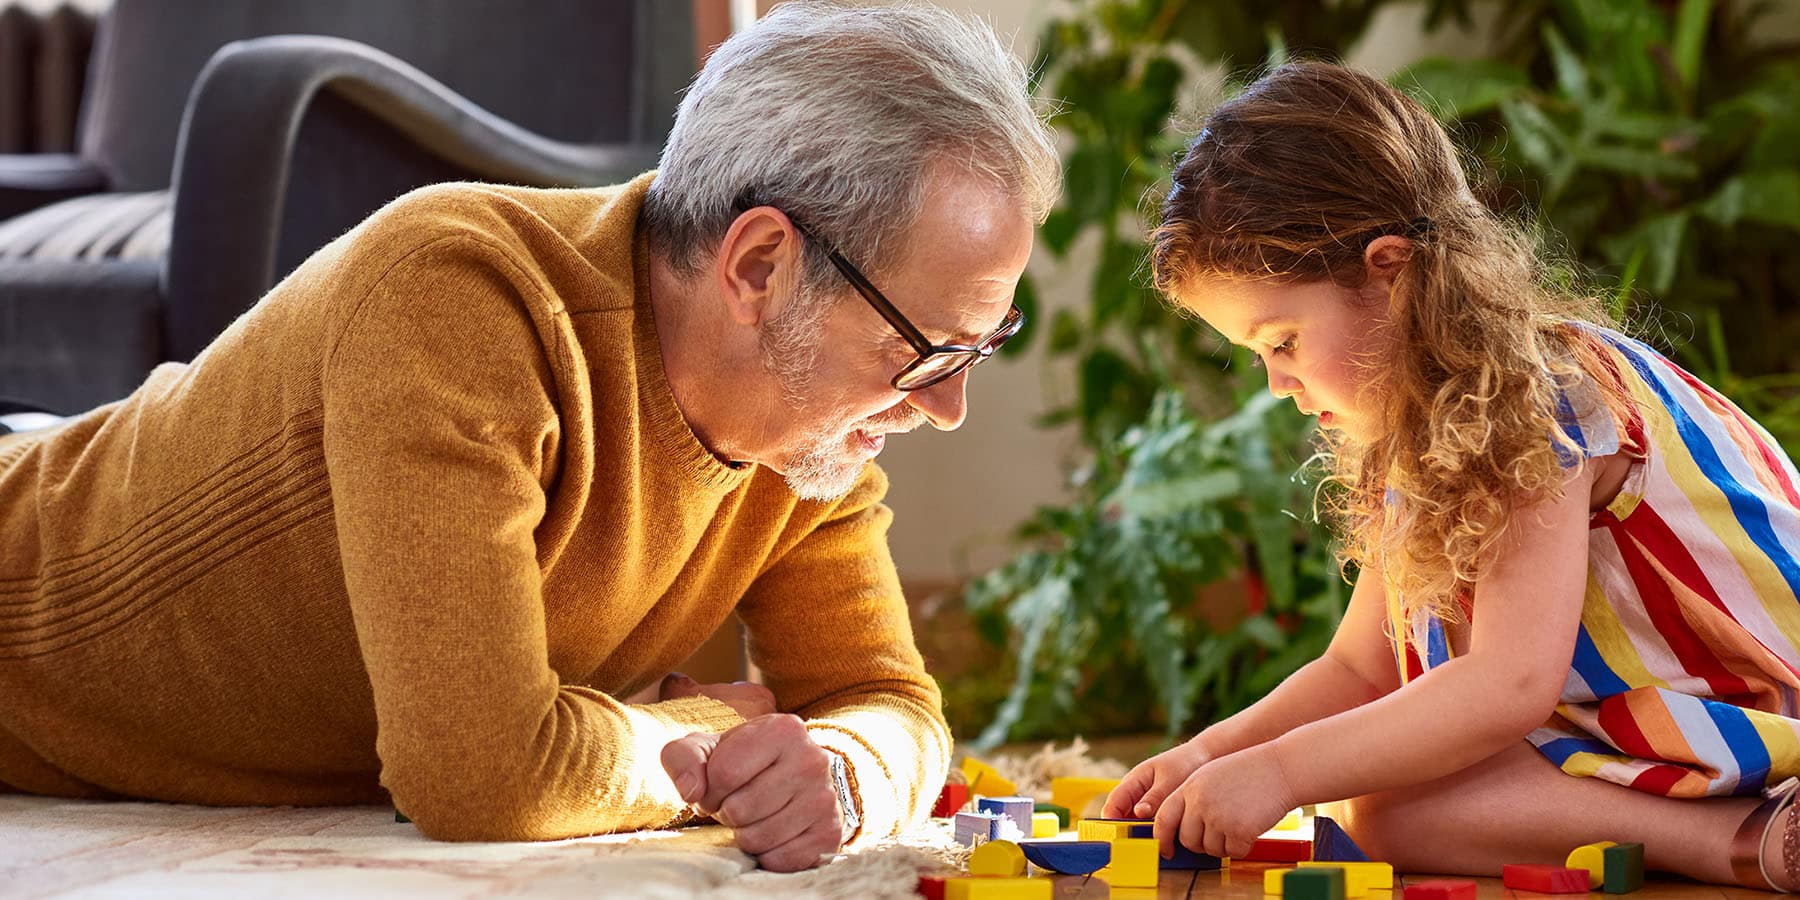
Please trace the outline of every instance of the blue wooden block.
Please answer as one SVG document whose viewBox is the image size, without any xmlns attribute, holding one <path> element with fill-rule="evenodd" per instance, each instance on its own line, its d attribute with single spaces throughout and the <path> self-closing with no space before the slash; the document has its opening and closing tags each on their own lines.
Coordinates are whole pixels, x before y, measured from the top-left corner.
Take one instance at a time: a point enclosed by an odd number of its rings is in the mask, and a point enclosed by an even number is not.
<svg viewBox="0 0 1800 900">
<path fill-rule="evenodd" d="M 1112 856 L 1112 843 L 1105 841 L 1075 841 L 1044 840 L 1018 842 L 1028 861 L 1042 869 L 1070 875 L 1086 875 L 1097 871 L 1109 864 Z"/>
<path fill-rule="evenodd" d="M 1031 833 L 1031 821 L 1036 801 L 1029 797 L 1011 796 L 1007 797 L 982 797 L 977 802 L 977 811 L 990 812 L 1009 819 L 1013 827 L 1020 831 L 1019 837 L 1029 837 Z"/>
<path fill-rule="evenodd" d="M 1370 859 L 1351 838 L 1331 818 L 1317 815 L 1314 819 L 1313 861 L 1348 862 L 1366 862 Z"/>
<path fill-rule="evenodd" d="M 966 846 L 972 846 L 977 843 L 977 838 L 983 841 L 999 838 L 999 825 L 1002 817 L 994 813 L 983 811 L 957 813 L 954 819 L 955 841 Z"/>
<path fill-rule="evenodd" d="M 1177 842 L 1173 844 L 1174 855 L 1170 858 L 1160 860 L 1159 868 L 1164 869 L 1195 870 L 1218 870 L 1223 866 L 1222 858 L 1191 850 Z"/>
</svg>

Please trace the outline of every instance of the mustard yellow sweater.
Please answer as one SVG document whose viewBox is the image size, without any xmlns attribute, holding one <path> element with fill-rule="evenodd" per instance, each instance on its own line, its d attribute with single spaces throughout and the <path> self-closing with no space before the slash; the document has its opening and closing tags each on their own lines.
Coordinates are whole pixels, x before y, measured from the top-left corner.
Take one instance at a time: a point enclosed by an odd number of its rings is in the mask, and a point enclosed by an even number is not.
<svg viewBox="0 0 1800 900">
<path fill-rule="evenodd" d="M 767 469 L 721 465 L 690 432 L 665 381 L 636 221 L 651 175 L 618 188 L 549 191 L 450 184 L 408 194 L 309 259 L 192 363 L 160 366 L 132 396 L 47 431 L 0 438 L 0 789 L 73 797 L 130 797 L 226 805 L 394 803 L 430 835 L 447 839 L 538 839 L 670 825 L 684 809 L 658 758 L 663 743 L 694 730 L 722 731 L 741 721 L 727 706 L 702 698 L 635 706 L 620 702 L 682 662 L 735 607 L 748 626 L 752 654 L 783 709 L 807 717 L 813 737 L 848 759 L 867 837 L 882 837 L 914 817 L 942 780 L 950 751 L 938 693 L 915 648 L 886 540 L 885 475 L 871 465 L 849 497 L 835 503 L 801 502 Z"/>
</svg>

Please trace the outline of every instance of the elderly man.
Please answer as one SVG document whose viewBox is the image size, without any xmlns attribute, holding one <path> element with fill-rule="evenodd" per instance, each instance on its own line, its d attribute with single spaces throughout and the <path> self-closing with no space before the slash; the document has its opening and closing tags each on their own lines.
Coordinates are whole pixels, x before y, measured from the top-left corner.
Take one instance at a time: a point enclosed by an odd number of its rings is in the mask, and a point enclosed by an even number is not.
<svg viewBox="0 0 1800 900">
<path fill-rule="evenodd" d="M 457 840 L 543 839 L 668 825 L 710 813 L 769 869 L 803 869 L 849 840 L 887 836 L 919 814 L 943 778 L 949 748 L 937 688 L 921 667 L 886 544 L 885 476 L 869 463 L 890 433 L 963 421 L 967 373 L 1023 324 L 1010 299 L 1058 180 L 1054 150 L 1028 99 L 1024 73 L 985 27 L 927 7 L 861 9 L 793 2 L 717 50 L 685 99 L 658 171 L 616 188 L 559 191 L 451 184 L 408 194 L 314 255 L 194 361 L 159 368 L 132 397 L 47 429 L 0 437 L 0 789 L 70 797 L 132 797 L 212 804 L 394 803 L 431 836 Z M 736 609 L 768 689 L 663 677 Z"/>
</svg>

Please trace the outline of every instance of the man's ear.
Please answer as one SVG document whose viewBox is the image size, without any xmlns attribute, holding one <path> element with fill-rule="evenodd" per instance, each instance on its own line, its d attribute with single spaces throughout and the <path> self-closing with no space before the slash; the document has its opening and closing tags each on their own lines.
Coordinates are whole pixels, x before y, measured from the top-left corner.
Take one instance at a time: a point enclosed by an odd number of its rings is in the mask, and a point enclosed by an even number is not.
<svg viewBox="0 0 1800 900">
<path fill-rule="evenodd" d="M 1372 240 L 1365 249 L 1364 257 L 1367 270 L 1366 275 L 1371 280 L 1378 279 L 1391 282 L 1402 270 L 1414 251 L 1414 245 L 1410 239 L 1397 235 L 1385 235 Z"/>
<path fill-rule="evenodd" d="M 800 235 L 786 215 L 772 207 L 764 206 L 751 209 L 739 215 L 721 241 L 714 267 L 721 296 L 733 321 L 743 325 L 757 325 L 775 312 L 779 283 L 795 278 L 800 262 Z"/>
</svg>

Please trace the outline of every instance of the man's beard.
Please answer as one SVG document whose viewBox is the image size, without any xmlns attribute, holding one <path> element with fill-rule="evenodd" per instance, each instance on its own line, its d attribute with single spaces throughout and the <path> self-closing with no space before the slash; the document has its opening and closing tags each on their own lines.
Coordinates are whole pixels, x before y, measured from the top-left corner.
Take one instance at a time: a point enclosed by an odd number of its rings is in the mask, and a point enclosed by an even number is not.
<svg viewBox="0 0 1800 900">
<path fill-rule="evenodd" d="M 849 428 L 851 412 L 847 403 L 834 402 L 821 425 L 807 431 L 784 457 L 782 469 L 788 486 L 800 499 L 829 502 L 843 498 L 855 485 L 868 461 L 855 451 L 853 433 L 861 428 L 874 434 L 912 429 L 923 423 L 923 416 L 907 405 L 893 415 L 870 419 Z M 766 325 L 761 336 L 764 369 L 774 376 L 789 408 L 804 412 L 815 389 L 813 379 L 823 341 L 823 326 L 833 300 L 818 296 L 813 289 L 802 285 L 796 301 Z"/>
</svg>

